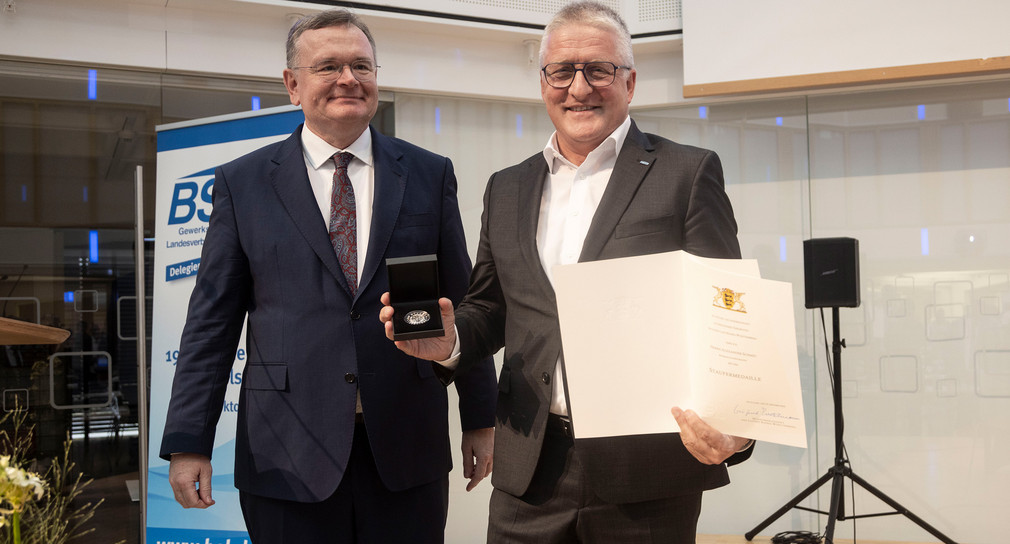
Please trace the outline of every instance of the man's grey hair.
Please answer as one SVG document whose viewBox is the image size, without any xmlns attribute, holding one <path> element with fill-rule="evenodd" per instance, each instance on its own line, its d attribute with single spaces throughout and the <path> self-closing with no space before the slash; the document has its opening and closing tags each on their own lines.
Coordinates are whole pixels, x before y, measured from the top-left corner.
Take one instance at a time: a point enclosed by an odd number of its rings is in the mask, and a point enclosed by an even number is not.
<svg viewBox="0 0 1010 544">
<path fill-rule="evenodd" d="M 545 28 L 540 49 L 539 58 L 541 66 L 543 66 L 549 34 L 563 27 L 574 24 L 583 24 L 613 31 L 617 36 L 618 62 L 629 67 L 634 65 L 630 31 L 619 13 L 613 9 L 599 2 L 583 0 L 570 3 L 561 8 L 554 16 Z"/>
<path fill-rule="evenodd" d="M 340 8 L 327 10 L 313 15 L 304 17 L 295 22 L 289 31 L 286 43 L 286 62 L 288 68 L 294 68 L 297 61 L 298 50 L 297 45 L 297 40 L 305 31 L 349 25 L 356 27 L 363 32 L 371 46 L 373 56 L 373 60 L 377 60 L 375 42 L 370 31 L 364 22 L 356 15 L 345 9 Z"/>
</svg>

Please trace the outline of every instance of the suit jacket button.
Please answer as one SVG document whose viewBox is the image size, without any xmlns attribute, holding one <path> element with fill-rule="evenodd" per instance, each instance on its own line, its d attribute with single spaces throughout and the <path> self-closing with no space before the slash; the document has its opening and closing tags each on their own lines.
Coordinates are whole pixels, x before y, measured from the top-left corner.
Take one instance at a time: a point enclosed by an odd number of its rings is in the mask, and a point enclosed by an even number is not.
<svg viewBox="0 0 1010 544">
<path fill-rule="evenodd" d="M 353 373 L 346 373 L 344 376 L 345 381 L 350 384 L 352 384 L 356 382 L 356 375 Z"/>
<path fill-rule="evenodd" d="M 548 386 L 551 382 L 551 377 L 549 373 L 547 372 L 543 372 L 541 376 L 541 378 L 544 384 L 548 384 Z"/>
<path fill-rule="evenodd" d="M 351 320 L 356 320 L 360 318 L 360 315 L 357 310 L 351 310 L 350 315 Z"/>
</svg>

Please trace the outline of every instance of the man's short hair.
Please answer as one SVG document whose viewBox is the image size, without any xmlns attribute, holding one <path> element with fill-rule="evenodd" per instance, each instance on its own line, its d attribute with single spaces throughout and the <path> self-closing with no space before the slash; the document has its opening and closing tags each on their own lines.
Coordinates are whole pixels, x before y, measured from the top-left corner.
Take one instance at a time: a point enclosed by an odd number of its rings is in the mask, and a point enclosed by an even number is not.
<svg viewBox="0 0 1010 544">
<path fill-rule="evenodd" d="M 297 40 L 305 31 L 333 27 L 350 25 L 358 28 L 363 32 L 371 46 L 373 54 L 373 60 L 376 60 L 376 47 L 374 39 L 366 24 L 356 15 L 342 8 L 328 10 L 312 15 L 304 17 L 295 22 L 289 31 L 286 43 L 286 62 L 288 68 L 294 68 L 297 61 Z"/>
<path fill-rule="evenodd" d="M 548 35 L 560 28 L 573 24 L 583 24 L 613 31 L 617 36 L 617 47 L 620 58 L 618 62 L 629 67 L 634 65 L 630 31 L 619 13 L 613 9 L 597 1 L 584 0 L 570 3 L 561 8 L 554 16 L 544 30 L 539 56 L 540 64 L 543 65 Z"/>
</svg>

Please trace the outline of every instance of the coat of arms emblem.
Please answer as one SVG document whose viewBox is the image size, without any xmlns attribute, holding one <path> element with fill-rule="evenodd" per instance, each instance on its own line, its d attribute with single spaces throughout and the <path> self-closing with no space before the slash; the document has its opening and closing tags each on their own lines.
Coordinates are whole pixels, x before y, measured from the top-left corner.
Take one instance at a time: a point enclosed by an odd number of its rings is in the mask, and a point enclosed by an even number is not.
<svg viewBox="0 0 1010 544">
<path fill-rule="evenodd" d="M 716 294 L 713 300 L 713 306 L 743 313 L 746 313 L 746 309 L 741 299 L 745 293 L 737 292 L 728 288 L 721 288 L 717 286 L 713 286 L 716 290 Z"/>
</svg>

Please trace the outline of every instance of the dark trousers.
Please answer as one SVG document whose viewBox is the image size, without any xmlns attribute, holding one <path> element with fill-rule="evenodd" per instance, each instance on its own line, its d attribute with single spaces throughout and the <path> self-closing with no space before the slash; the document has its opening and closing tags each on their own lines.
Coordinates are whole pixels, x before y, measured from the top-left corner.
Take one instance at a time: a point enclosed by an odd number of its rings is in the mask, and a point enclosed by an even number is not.
<svg viewBox="0 0 1010 544">
<path fill-rule="evenodd" d="M 268 498 L 240 492 L 240 502 L 252 544 L 389 544 L 406 543 L 443 544 L 448 503 L 448 476 L 434 482 L 399 492 L 392 492 L 386 489 L 378 475 L 363 423 L 357 423 L 351 455 L 342 481 L 332 496 L 319 503 L 302 503 Z"/>
<path fill-rule="evenodd" d="M 535 473 L 529 489 L 522 497 L 516 497 L 497 489 L 493 490 L 490 506 L 488 544 L 566 544 L 573 543 L 596 544 L 694 544 L 701 503 L 701 493 L 629 504 L 612 504 L 604 502 L 592 492 L 571 438 L 549 426 Z"/>
</svg>

